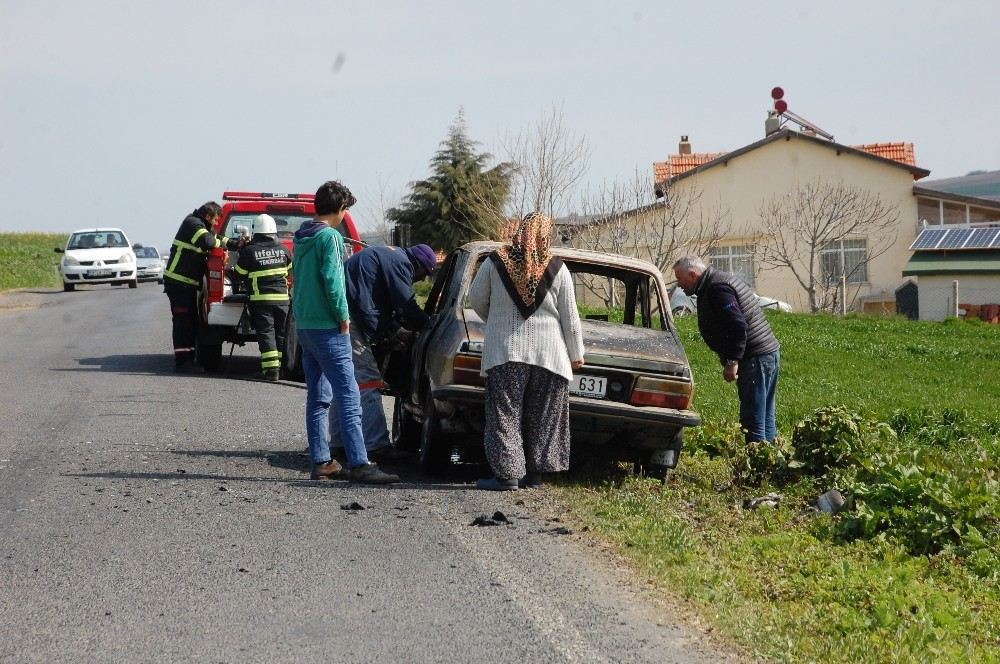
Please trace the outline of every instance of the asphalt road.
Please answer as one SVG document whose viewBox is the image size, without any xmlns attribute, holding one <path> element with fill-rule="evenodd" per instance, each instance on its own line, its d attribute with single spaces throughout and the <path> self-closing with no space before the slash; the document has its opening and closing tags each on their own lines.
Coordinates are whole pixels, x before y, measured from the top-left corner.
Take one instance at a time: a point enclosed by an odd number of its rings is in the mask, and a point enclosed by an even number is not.
<svg viewBox="0 0 1000 664">
<path fill-rule="evenodd" d="M 94 287 L 71 293 L 41 291 L 0 294 L 0 373 L 3 397 L 0 453 L 0 662 L 471 662 L 715 662 L 726 658 L 703 635 L 658 606 L 579 534 L 561 534 L 560 510 L 545 490 L 495 494 L 472 489 L 477 469 L 431 480 L 403 467 L 404 484 L 390 488 L 369 488 L 342 482 L 309 482 L 303 420 L 305 389 L 293 383 L 270 384 L 249 379 L 256 369 L 256 348 L 236 349 L 222 376 L 176 376 L 172 371 L 168 304 L 158 285 L 144 284 L 137 289 Z M 500 510 L 514 525 L 475 527 L 473 519 Z M 341 509 L 356 501 L 364 510 Z"/>
</svg>

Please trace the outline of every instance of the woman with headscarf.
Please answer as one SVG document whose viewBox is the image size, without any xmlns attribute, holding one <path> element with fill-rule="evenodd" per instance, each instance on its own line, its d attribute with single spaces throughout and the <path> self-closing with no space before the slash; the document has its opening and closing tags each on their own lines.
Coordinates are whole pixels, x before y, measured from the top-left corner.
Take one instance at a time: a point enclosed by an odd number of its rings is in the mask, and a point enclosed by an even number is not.
<svg viewBox="0 0 1000 664">
<path fill-rule="evenodd" d="M 469 292 L 474 310 L 487 323 L 481 371 L 486 377 L 484 446 L 494 477 L 478 481 L 478 488 L 490 490 L 513 490 L 540 485 L 540 474 L 568 470 L 570 452 L 569 405 L 568 387 L 574 370 L 584 365 L 584 348 L 572 277 L 560 259 L 552 256 L 550 242 L 553 224 L 551 218 L 536 212 L 522 218 L 509 243 L 489 255 L 477 273 Z"/>
</svg>

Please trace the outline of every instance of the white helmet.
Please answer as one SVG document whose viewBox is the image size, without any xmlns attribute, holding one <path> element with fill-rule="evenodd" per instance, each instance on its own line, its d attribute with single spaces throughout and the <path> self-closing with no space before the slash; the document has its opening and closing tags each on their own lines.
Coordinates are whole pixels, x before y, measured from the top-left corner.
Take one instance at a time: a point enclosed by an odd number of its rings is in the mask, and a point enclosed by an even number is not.
<svg viewBox="0 0 1000 664">
<path fill-rule="evenodd" d="M 269 214 L 261 214 L 254 218 L 252 229 L 253 234 L 277 234 L 276 222 Z"/>
</svg>

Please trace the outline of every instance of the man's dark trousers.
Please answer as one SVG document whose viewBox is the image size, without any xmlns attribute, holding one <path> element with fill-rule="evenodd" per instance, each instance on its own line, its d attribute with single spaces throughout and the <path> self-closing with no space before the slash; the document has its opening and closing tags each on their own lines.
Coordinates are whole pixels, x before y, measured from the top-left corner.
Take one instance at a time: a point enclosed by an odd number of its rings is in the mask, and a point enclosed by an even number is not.
<svg viewBox="0 0 1000 664">
<path fill-rule="evenodd" d="M 172 318 L 172 334 L 175 362 L 176 366 L 191 364 L 195 361 L 198 319 L 197 321 L 198 289 L 185 285 L 177 283 L 168 278 L 164 280 L 164 291 L 167 295 L 170 303 Z"/>
<path fill-rule="evenodd" d="M 257 335 L 261 359 L 261 372 L 280 369 L 286 334 L 286 323 L 288 315 L 288 304 L 257 304 L 251 303 L 248 308 L 252 324 Z"/>
</svg>

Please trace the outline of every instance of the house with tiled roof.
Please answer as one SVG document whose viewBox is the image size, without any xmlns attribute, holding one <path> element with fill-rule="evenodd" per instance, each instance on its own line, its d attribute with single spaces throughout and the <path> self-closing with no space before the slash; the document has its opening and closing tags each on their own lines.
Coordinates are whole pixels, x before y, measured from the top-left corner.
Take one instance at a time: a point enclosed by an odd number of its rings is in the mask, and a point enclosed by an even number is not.
<svg viewBox="0 0 1000 664">
<path fill-rule="evenodd" d="M 846 278 L 848 308 L 854 310 L 895 312 L 895 290 L 904 282 L 902 271 L 912 253 L 908 250 L 924 220 L 930 223 L 958 223 L 963 216 L 976 221 L 986 217 L 1000 218 L 1000 206 L 995 202 L 921 188 L 915 184 L 931 172 L 918 166 L 912 142 L 879 142 L 852 146 L 839 143 L 824 133 L 766 125 L 764 138 L 735 150 L 696 153 L 688 136 L 682 136 L 677 153 L 653 164 L 655 194 L 665 207 L 678 200 L 696 201 L 689 216 L 703 219 L 711 213 L 724 220 L 718 237 L 707 246 L 688 248 L 695 253 L 705 253 L 712 264 L 743 277 L 759 293 L 791 303 L 796 310 L 809 311 L 808 293 L 790 269 L 761 264 L 761 245 L 774 239 L 762 220 L 762 206 L 792 195 L 803 183 L 826 182 L 871 193 L 896 214 L 897 223 L 878 237 L 854 236 L 821 248 L 818 266 L 821 284 L 840 284 L 839 274 Z M 645 208 L 635 210 L 637 222 L 653 212 Z"/>
</svg>

